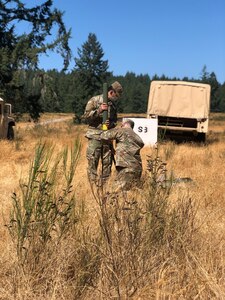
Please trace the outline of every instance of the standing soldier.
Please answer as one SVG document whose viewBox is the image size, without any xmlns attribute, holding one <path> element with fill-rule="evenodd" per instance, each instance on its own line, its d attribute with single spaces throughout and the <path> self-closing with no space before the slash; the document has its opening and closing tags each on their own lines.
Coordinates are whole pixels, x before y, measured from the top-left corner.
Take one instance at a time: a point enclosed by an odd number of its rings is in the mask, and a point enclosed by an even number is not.
<svg viewBox="0 0 225 300">
<path fill-rule="evenodd" d="M 116 155 L 115 155 L 117 175 L 115 184 L 114 191 L 123 190 L 125 191 L 130 189 L 133 186 L 137 186 L 140 181 L 141 176 L 142 172 L 142 162 L 140 154 L 140 150 L 143 148 L 144 144 L 143 140 L 133 130 L 134 126 L 134 122 L 128 119 L 122 123 L 121 128 L 117 128 L 106 131 L 101 134 L 100 138 L 104 141 L 116 141 Z"/>
<path fill-rule="evenodd" d="M 90 183 L 97 183 L 98 179 L 98 169 L 99 161 L 101 158 L 102 166 L 102 176 L 101 178 L 103 182 L 107 181 L 111 173 L 112 159 L 112 144 L 104 144 L 100 139 L 100 135 L 103 131 L 103 112 L 107 110 L 108 118 L 106 122 L 108 129 L 115 127 L 117 122 L 117 109 L 116 100 L 120 98 L 122 94 L 122 88 L 121 84 L 117 80 L 108 88 L 107 95 L 108 99 L 107 103 L 103 103 L 103 95 L 104 94 L 92 97 L 87 103 L 83 117 L 89 125 L 88 130 L 85 136 L 88 138 L 87 156 L 88 164 L 88 176 Z"/>
</svg>

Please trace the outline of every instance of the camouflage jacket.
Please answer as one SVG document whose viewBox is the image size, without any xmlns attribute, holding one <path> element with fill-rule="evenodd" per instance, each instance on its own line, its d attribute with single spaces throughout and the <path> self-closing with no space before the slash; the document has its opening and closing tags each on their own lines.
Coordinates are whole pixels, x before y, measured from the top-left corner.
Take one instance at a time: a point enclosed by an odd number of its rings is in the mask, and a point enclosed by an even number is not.
<svg viewBox="0 0 225 300">
<path fill-rule="evenodd" d="M 85 136 L 88 138 L 94 138 L 99 139 L 99 135 L 101 134 L 102 130 L 103 114 L 98 112 L 98 110 L 100 106 L 103 102 L 103 95 L 99 95 L 91 98 L 88 102 L 86 106 L 85 111 L 82 117 L 88 124 L 89 125 L 88 130 Z M 113 128 L 116 126 L 117 118 L 117 108 L 115 103 L 111 101 L 108 101 L 108 118 L 110 123 L 110 127 L 108 128 Z"/>
<path fill-rule="evenodd" d="M 144 143 L 140 137 L 130 128 L 115 128 L 101 133 L 101 139 L 105 141 L 110 141 L 115 140 L 116 142 L 116 166 L 124 167 L 128 168 L 137 169 L 139 170 L 142 169 L 142 162 L 140 154 L 141 147 L 142 149 L 144 145 Z"/>
</svg>

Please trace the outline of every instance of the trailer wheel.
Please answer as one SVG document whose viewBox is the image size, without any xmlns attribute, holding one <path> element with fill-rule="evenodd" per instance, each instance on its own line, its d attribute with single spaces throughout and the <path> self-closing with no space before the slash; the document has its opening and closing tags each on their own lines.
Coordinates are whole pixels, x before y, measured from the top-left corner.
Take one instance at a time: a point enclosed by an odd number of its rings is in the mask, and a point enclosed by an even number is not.
<svg viewBox="0 0 225 300">
<path fill-rule="evenodd" d="M 14 129 L 12 125 L 9 125 L 8 128 L 7 139 L 9 140 L 13 140 L 14 138 Z"/>
<path fill-rule="evenodd" d="M 197 137 L 197 141 L 200 142 L 205 143 L 206 139 L 206 134 L 204 133 L 198 133 Z"/>
</svg>

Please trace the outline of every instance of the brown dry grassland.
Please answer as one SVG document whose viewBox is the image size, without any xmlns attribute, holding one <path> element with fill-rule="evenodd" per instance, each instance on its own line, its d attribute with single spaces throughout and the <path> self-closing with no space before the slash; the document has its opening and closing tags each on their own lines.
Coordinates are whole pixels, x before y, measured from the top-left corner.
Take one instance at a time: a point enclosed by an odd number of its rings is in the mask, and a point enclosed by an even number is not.
<svg viewBox="0 0 225 300">
<path fill-rule="evenodd" d="M 71 120 L 38 126 L 28 122 L 20 122 L 16 124 L 15 140 L 11 142 L 4 140 L 0 141 L 1 150 L 0 155 L 1 168 L 0 203 L 1 214 L 0 229 L 0 300 L 18 299 L 23 300 L 33 299 L 66 300 L 79 299 L 225 299 L 225 183 L 225 114 L 211 114 L 206 145 L 190 143 L 176 144 L 170 141 L 159 143 L 158 154 L 161 160 L 167 163 L 167 174 L 176 178 L 189 176 L 193 181 L 189 183 L 181 183 L 173 186 L 165 192 L 152 184 L 151 175 L 147 169 L 147 161 L 150 155 L 154 160 L 156 150 L 150 147 L 144 147 L 141 152 L 144 170 L 143 176 L 144 188 L 106 200 L 110 204 L 104 204 L 104 195 L 99 191 L 92 192 L 86 176 L 87 161 L 85 157 L 87 142 L 84 136 L 87 125 L 74 125 Z M 23 249 L 27 254 L 18 255 L 18 232 L 12 238 L 6 225 L 10 222 L 12 207 L 12 194 L 21 195 L 20 182 L 26 182 L 34 155 L 38 143 L 54 145 L 54 156 L 67 146 L 70 150 L 77 139 L 81 140 L 81 149 L 72 185 L 76 201 L 76 221 L 67 231 L 60 240 L 55 239 L 54 233 L 45 242 L 38 236 L 34 239 L 27 235 Z M 69 115 L 44 115 L 41 121 L 58 118 L 65 118 Z M 61 181 L 54 188 L 59 188 Z"/>
</svg>

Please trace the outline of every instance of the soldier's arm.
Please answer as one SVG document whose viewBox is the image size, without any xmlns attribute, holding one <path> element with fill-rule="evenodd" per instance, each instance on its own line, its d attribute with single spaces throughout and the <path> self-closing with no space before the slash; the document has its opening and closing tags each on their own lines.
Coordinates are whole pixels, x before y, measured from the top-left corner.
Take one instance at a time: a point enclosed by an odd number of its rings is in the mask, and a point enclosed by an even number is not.
<svg viewBox="0 0 225 300">
<path fill-rule="evenodd" d="M 116 140 L 118 139 L 119 135 L 118 129 L 110 129 L 110 130 L 102 132 L 100 136 L 100 139 L 105 141 L 109 141 Z"/>
<path fill-rule="evenodd" d="M 102 114 L 104 110 L 107 110 L 107 104 L 103 103 L 99 105 L 97 101 L 95 99 L 91 98 L 88 102 L 86 106 L 85 111 L 83 117 L 86 121 L 89 121 L 94 120 L 100 117 L 102 117 Z"/>
<path fill-rule="evenodd" d="M 98 108 L 96 105 L 95 101 L 92 99 L 90 99 L 87 104 L 85 108 L 85 111 L 83 115 L 83 118 L 87 121 L 91 120 L 97 117 L 99 117 Z"/>
</svg>

